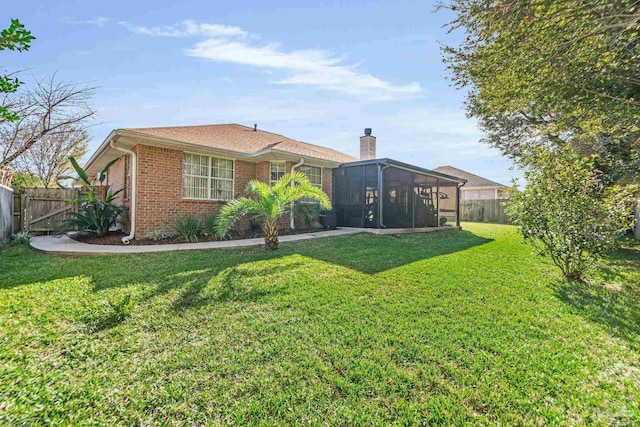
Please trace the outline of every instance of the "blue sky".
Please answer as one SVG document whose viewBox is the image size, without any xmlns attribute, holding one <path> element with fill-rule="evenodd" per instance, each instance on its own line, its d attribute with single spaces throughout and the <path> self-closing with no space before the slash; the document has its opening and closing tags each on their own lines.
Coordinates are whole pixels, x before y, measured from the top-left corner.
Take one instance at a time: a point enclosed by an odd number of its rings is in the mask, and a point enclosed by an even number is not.
<svg viewBox="0 0 640 427">
<path fill-rule="evenodd" d="M 21 1 L 3 5 L 3 26 L 7 27 L 10 18 L 19 18 L 37 38 L 28 53 L 1 52 L 0 64 L 9 71 L 24 70 L 24 77 L 45 77 L 56 71 L 59 77 L 98 86 L 93 104 L 99 113 L 98 123 L 92 129 L 91 150 L 97 147 L 113 128 L 222 123 L 258 124 L 259 128 L 358 155 L 358 138 L 368 126 L 378 138 L 378 157 L 389 157 L 428 168 L 449 164 L 506 184 L 519 173 L 510 170 L 511 162 L 479 141 L 481 135 L 473 120 L 466 119 L 463 108 L 464 94 L 450 86 L 439 50 L 439 42 L 455 42 L 462 34 L 447 35 L 442 26 L 451 17 L 444 12 L 434 13 L 434 2 L 416 1 L 188 1 L 48 1 Z"/>
</svg>

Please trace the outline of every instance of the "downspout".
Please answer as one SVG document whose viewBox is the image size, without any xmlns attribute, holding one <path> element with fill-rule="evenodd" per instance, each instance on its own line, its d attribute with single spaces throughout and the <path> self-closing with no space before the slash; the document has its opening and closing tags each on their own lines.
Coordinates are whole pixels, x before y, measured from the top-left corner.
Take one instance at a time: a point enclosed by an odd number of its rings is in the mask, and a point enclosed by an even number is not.
<svg viewBox="0 0 640 427">
<path fill-rule="evenodd" d="M 378 163 L 379 172 L 378 173 L 378 215 L 379 216 L 378 220 L 379 228 L 386 228 L 383 222 L 383 171 L 391 166 L 388 164 Z"/>
<path fill-rule="evenodd" d="M 461 187 L 463 187 L 466 183 L 466 181 L 461 184 L 457 186 L 457 204 L 456 211 L 457 209 L 456 222 L 456 226 L 461 229 L 460 224 L 460 220 L 461 212 L 460 208 L 461 204 L 460 202 L 461 194 Z"/>
<path fill-rule="evenodd" d="M 290 205 L 290 228 L 291 230 L 295 230 L 294 208 L 294 202 L 292 201 Z M 299 162 L 297 164 L 293 165 L 290 172 L 292 173 L 300 166 L 304 164 L 304 160 L 302 157 Z M 291 187 L 295 187 L 295 183 L 293 180 L 291 183 Z"/>
<path fill-rule="evenodd" d="M 134 151 L 115 146 L 113 139 L 110 144 L 110 146 L 115 149 L 131 155 L 131 163 L 130 161 L 131 169 L 130 171 L 131 175 L 131 194 L 130 201 L 131 199 L 130 218 L 130 234 L 122 238 L 121 240 L 123 244 L 128 245 L 135 237 L 136 215 L 137 182 L 137 156 Z"/>
</svg>

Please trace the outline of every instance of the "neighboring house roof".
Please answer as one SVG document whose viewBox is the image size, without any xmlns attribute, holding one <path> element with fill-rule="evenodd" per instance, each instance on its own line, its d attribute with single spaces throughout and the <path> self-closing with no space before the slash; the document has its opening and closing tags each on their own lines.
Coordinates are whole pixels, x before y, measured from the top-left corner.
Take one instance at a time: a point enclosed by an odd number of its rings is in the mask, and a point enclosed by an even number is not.
<svg viewBox="0 0 640 427">
<path fill-rule="evenodd" d="M 461 189 L 466 189 L 476 187 L 508 187 L 504 185 L 488 179 L 460 169 L 456 168 L 452 166 L 441 166 L 434 169 L 434 171 L 464 179 L 467 181 L 466 185 Z"/>
<path fill-rule="evenodd" d="M 216 149 L 228 150 L 245 154 L 253 154 L 269 149 L 287 152 L 292 154 L 343 163 L 358 160 L 353 157 L 335 150 L 292 139 L 281 135 L 261 130 L 256 131 L 252 128 L 237 124 L 219 124 L 215 125 L 187 126 L 143 128 L 134 128 L 122 129 L 123 131 L 132 132 L 148 136 L 188 143 Z"/>
</svg>

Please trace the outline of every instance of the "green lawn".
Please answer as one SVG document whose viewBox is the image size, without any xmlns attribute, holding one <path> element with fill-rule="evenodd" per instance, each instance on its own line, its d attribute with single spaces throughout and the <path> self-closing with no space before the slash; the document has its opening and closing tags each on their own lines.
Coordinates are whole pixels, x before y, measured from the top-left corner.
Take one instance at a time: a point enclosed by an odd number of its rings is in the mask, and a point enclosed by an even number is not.
<svg viewBox="0 0 640 427">
<path fill-rule="evenodd" d="M 510 226 L 465 224 L 465 231 L 394 236 L 358 235 L 281 245 L 279 253 L 271 254 L 260 249 L 207 251 L 104 257 L 64 258 L 36 253 L 22 246 L 0 251 L 0 424 L 123 424 L 127 425 L 240 424 L 414 425 L 419 424 L 635 424 L 640 422 L 640 244 L 623 250 L 591 275 L 592 285 L 567 284 L 550 263 L 535 256 Z M 128 293 L 136 303 L 131 317 L 119 321 L 107 302 L 118 301 Z"/>
</svg>

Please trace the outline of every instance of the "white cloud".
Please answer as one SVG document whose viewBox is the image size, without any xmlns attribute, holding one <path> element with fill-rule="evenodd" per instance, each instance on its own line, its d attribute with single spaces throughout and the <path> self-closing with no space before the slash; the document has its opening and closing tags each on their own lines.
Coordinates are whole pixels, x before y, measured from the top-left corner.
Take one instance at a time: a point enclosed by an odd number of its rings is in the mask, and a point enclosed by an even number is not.
<svg viewBox="0 0 640 427">
<path fill-rule="evenodd" d="M 247 36 L 247 32 L 236 26 L 219 25 L 217 24 L 197 23 L 190 20 L 185 20 L 176 24 L 163 26 L 148 27 L 136 25 L 126 21 L 118 21 L 118 24 L 135 33 L 153 36 L 176 37 L 186 37 L 198 35 L 215 38 L 220 37 L 224 38 L 228 37 Z"/>
<path fill-rule="evenodd" d="M 380 100 L 419 97 L 422 93 L 422 87 L 416 82 L 403 85 L 399 85 L 380 79 L 360 70 L 358 66 L 345 64 L 345 56 L 337 56 L 328 51 L 315 49 L 288 51 L 279 44 L 273 43 L 256 43 L 258 38 L 239 27 L 223 25 L 202 23 L 186 20 L 173 25 L 150 27 L 135 25 L 126 21 L 118 21 L 118 24 L 135 33 L 152 36 L 175 37 L 189 37 L 200 36 L 204 38 L 187 51 L 187 55 L 220 62 L 244 65 L 267 71 L 279 71 L 286 75 L 271 82 L 282 85 L 306 85 L 352 95 L 365 95 L 370 99 Z"/>
<path fill-rule="evenodd" d="M 74 24 L 91 25 L 99 27 L 102 27 L 113 20 L 105 17 L 96 17 L 86 20 L 76 20 L 69 17 L 62 17 L 59 21 L 68 24 Z"/>
<path fill-rule="evenodd" d="M 204 38 L 186 51 L 189 56 L 220 62 L 243 65 L 259 69 L 269 74 L 279 72 L 284 75 L 270 82 L 281 85 L 305 85 L 350 95 L 365 96 L 369 99 L 382 100 L 416 98 L 421 96 L 423 91 L 419 83 L 395 84 L 381 79 L 360 70 L 358 64 L 351 65 L 345 63 L 346 56 L 339 56 L 325 50 L 313 49 L 292 50 L 288 51 L 278 43 L 258 43 L 258 37 L 237 26 L 203 23 L 186 20 L 171 25 L 157 26 L 141 26 L 122 20 L 117 21 L 109 18 L 98 17 L 87 20 L 75 20 L 65 16 L 61 21 L 68 24 L 85 24 L 101 27 L 113 21 L 133 33 L 159 37 L 199 37 Z"/>
<path fill-rule="evenodd" d="M 419 96 L 423 90 L 418 83 L 412 83 L 405 85 L 396 85 L 359 71 L 356 66 L 344 65 L 344 57 L 337 57 L 324 50 L 301 50 L 285 52 L 278 44 L 253 45 L 243 40 L 239 41 L 226 38 L 209 38 L 196 44 L 188 53 L 191 56 L 204 58 L 216 61 L 246 65 L 258 68 L 283 70 L 290 74 L 286 77 L 273 82 L 284 85 L 308 85 L 354 95 L 365 95 L 374 99 L 384 99 L 407 98 Z"/>
</svg>

